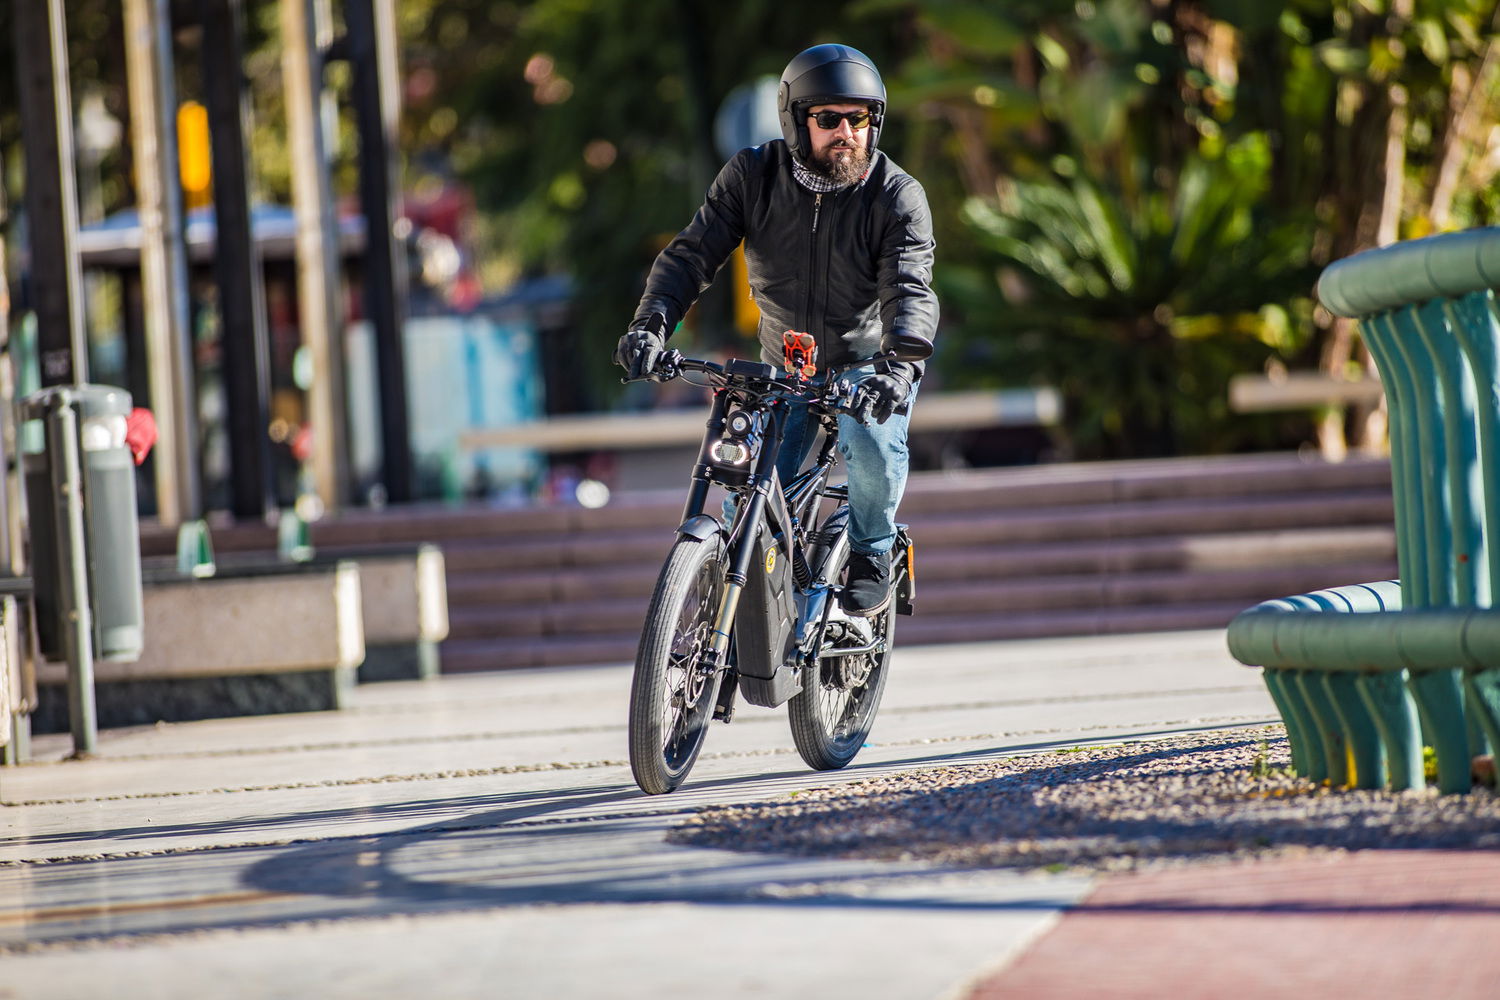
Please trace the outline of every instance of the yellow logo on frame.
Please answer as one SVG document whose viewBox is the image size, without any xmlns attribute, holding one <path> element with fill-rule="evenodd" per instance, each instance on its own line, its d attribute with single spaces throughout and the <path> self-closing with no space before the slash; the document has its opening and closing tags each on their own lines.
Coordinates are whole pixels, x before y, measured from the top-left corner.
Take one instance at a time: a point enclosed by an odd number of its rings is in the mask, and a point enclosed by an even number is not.
<svg viewBox="0 0 1500 1000">
<path fill-rule="evenodd" d="M 776 563 L 777 555 L 776 550 L 774 547 L 767 550 L 765 562 L 765 571 L 769 576 L 773 571 Z"/>
</svg>

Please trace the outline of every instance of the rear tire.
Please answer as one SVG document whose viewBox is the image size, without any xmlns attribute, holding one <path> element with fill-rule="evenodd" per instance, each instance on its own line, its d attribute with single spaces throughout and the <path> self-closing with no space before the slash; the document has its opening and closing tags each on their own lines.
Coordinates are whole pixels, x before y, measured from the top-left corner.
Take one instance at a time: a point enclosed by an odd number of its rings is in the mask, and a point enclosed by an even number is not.
<svg viewBox="0 0 1500 1000">
<path fill-rule="evenodd" d="M 884 636 L 886 644 L 883 652 L 817 660 L 816 676 L 804 676 L 802 692 L 791 699 L 788 707 L 793 739 L 801 758 L 816 771 L 840 769 L 850 763 L 864 745 L 878 709 L 892 652 L 894 635 L 894 604 L 894 600 L 885 610 L 871 620 L 877 637 Z"/>
<path fill-rule="evenodd" d="M 702 748 L 724 674 L 721 668 L 705 678 L 698 668 L 709 648 L 712 631 L 726 584 L 723 540 L 716 535 L 708 539 L 679 538 L 668 555 L 651 598 L 635 662 L 629 710 L 629 753 L 632 772 L 639 787 L 648 794 L 665 794 L 682 784 Z"/>
</svg>

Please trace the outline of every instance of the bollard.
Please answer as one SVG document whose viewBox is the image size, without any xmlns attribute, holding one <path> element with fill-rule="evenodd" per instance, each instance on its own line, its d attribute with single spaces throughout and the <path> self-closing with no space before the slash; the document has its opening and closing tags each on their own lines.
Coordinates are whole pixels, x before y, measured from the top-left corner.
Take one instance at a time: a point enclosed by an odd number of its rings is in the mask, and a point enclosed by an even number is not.
<svg viewBox="0 0 1500 1000">
<path fill-rule="evenodd" d="M 143 649 L 143 601 L 133 458 L 126 442 L 126 419 L 132 406 L 127 392 L 106 385 L 51 386 L 21 401 L 21 419 L 42 424 L 42 433 L 26 435 L 32 445 L 22 454 L 30 523 L 38 646 L 43 655 L 68 664 L 70 725 L 76 755 L 92 753 L 96 739 L 93 682 L 93 659 L 135 660 Z"/>
</svg>

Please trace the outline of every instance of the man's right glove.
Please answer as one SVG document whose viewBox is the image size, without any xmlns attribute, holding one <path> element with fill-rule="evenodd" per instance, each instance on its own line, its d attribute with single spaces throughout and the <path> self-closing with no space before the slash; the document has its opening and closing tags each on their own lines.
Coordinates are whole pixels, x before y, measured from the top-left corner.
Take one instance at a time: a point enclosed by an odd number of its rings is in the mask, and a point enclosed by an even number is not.
<svg viewBox="0 0 1500 1000">
<path fill-rule="evenodd" d="M 613 361 L 626 370 L 628 379 L 639 379 L 649 376 L 654 369 L 665 347 L 665 337 L 660 333 L 650 329 L 638 329 L 629 331 L 619 339 Z"/>
</svg>

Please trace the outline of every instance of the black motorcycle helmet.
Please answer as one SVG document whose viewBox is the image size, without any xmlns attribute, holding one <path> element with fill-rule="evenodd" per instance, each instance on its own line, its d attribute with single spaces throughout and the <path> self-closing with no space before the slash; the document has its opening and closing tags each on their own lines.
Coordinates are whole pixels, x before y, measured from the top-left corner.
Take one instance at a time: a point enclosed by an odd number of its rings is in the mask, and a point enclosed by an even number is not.
<svg viewBox="0 0 1500 1000">
<path fill-rule="evenodd" d="M 818 104 L 861 103 L 869 105 L 874 115 L 870 124 L 867 148 L 872 154 L 876 148 L 886 103 L 886 93 L 879 71 L 868 57 L 852 47 L 836 44 L 822 44 L 806 49 L 791 60 L 781 77 L 778 95 L 778 113 L 783 136 L 792 153 L 802 160 L 812 148 L 807 125 L 807 108 Z"/>
</svg>

